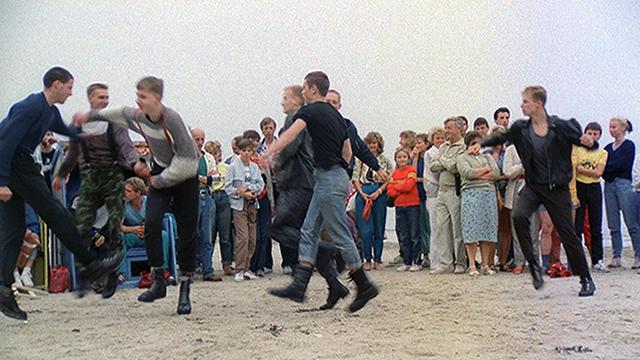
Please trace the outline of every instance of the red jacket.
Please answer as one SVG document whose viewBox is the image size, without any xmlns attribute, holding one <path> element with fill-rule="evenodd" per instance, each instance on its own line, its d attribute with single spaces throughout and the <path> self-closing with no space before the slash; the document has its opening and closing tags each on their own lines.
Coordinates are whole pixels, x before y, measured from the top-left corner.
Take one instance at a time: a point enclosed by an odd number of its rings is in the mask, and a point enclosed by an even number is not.
<svg viewBox="0 0 640 360">
<path fill-rule="evenodd" d="M 417 206 L 420 204 L 420 200 L 416 184 L 417 174 L 416 169 L 412 166 L 406 166 L 397 169 L 392 173 L 391 178 L 387 187 L 387 195 L 394 198 L 394 206 L 399 207 Z"/>
</svg>

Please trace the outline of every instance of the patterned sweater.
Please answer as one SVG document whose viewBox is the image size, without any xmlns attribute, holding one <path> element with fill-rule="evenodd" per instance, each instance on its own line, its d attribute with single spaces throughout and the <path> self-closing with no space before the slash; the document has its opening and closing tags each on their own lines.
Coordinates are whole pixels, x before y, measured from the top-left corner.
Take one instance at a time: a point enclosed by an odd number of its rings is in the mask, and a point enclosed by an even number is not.
<svg viewBox="0 0 640 360">
<path fill-rule="evenodd" d="M 118 107 L 106 109 L 90 111 L 90 120 L 107 121 L 119 126 L 126 127 L 144 136 L 147 141 L 155 162 L 165 169 L 157 177 L 156 188 L 165 188 L 174 186 L 186 180 L 197 176 L 198 164 L 199 159 L 195 143 L 189 131 L 178 113 L 169 108 L 165 108 L 162 118 L 159 122 L 153 122 L 140 110 L 130 107 Z"/>
<path fill-rule="evenodd" d="M 404 167 L 396 169 L 392 174 L 387 187 L 387 194 L 394 199 L 394 205 L 397 207 L 403 207 L 416 206 L 420 205 L 420 200 L 416 184 L 417 174 L 416 169 L 412 166 L 404 166 Z"/>
</svg>

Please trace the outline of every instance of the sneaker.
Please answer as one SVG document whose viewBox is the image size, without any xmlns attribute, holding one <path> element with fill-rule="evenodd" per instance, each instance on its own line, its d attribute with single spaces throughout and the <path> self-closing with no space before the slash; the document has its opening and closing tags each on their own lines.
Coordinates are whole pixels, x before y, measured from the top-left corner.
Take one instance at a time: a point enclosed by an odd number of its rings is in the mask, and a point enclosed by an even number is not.
<svg viewBox="0 0 640 360">
<path fill-rule="evenodd" d="M 266 275 L 266 271 L 264 269 L 260 269 L 256 271 L 255 275 L 259 277 L 264 277 Z"/>
<path fill-rule="evenodd" d="M 265 268 L 267 267 L 263 268 L 263 272 L 265 275 L 268 274 L 273 273 L 273 269 L 271 268 Z"/>
<path fill-rule="evenodd" d="M 425 257 L 421 265 L 423 267 L 421 268 L 429 269 L 431 266 L 430 259 L 427 257 Z"/>
<path fill-rule="evenodd" d="M 18 271 L 14 271 L 13 274 L 14 278 L 14 282 L 18 287 L 22 287 L 23 285 L 20 274 Z"/>
<path fill-rule="evenodd" d="M 30 269 L 24 269 L 21 276 L 20 277 L 21 280 L 23 285 L 30 288 L 34 286 L 33 280 L 32 279 L 32 275 Z"/>
<path fill-rule="evenodd" d="M 390 265 L 395 265 L 402 264 L 404 260 L 403 259 L 402 257 L 398 255 L 390 262 Z"/>
<path fill-rule="evenodd" d="M 456 265 L 454 270 L 454 274 L 464 274 L 466 272 L 465 267 L 460 265 Z"/>
<path fill-rule="evenodd" d="M 234 275 L 234 270 L 230 265 L 227 265 L 223 266 L 223 273 L 225 276 L 229 276 Z"/>
<path fill-rule="evenodd" d="M 610 264 L 606 267 L 610 269 L 615 268 L 620 268 L 624 267 L 622 265 L 621 258 L 619 257 L 613 257 Z"/>
<path fill-rule="evenodd" d="M 396 267 L 396 271 L 401 272 L 405 272 L 409 270 L 410 270 L 410 266 L 408 265 L 400 265 L 397 269 Z"/>
<path fill-rule="evenodd" d="M 451 272 L 448 268 L 444 267 L 437 267 L 429 271 L 430 274 L 435 275 L 446 274 Z"/>
<path fill-rule="evenodd" d="M 258 277 L 253 272 L 249 271 L 245 271 L 243 275 L 245 280 L 256 280 Z"/>
<path fill-rule="evenodd" d="M 608 273 L 610 272 L 605 265 L 604 265 L 602 260 L 599 260 L 597 263 L 592 266 L 593 271 L 597 272 Z"/>
<path fill-rule="evenodd" d="M 235 274 L 234 281 L 239 282 L 244 281 L 244 276 L 243 272 L 239 272 Z"/>
<path fill-rule="evenodd" d="M 384 265 L 380 262 L 375 262 L 373 266 L 373 269 L 379 271 L 384 269 Z"/>
<path fill-rule="evenodd" d="M 293 274 L 293 270 L 292 267 L 287 265 L 283 267 L 283 274 L 288 275 L 289 275 Z"/>
<path fill-rule="evenodd" d="M 512 272 L 514 274 L 522 274 L 524 272 L 525 268 L 525 266 L 523 265 L 519 265 L 514 268 Z"/>
<path fill-rule="evenodd" d="M 632 269 L 637 270 L 635 269 L 640 269 L 640 258 L 639 256 L 635 256 L 634 258 L 634 262 L 631 268 Z"/>
<path fill-rule="evenodd" d="M 422 270 L 422 267 L 420 265 L 414 264 L 409 268 L 410 273 L 411 272 L 417 272 Z"/>
</svg>

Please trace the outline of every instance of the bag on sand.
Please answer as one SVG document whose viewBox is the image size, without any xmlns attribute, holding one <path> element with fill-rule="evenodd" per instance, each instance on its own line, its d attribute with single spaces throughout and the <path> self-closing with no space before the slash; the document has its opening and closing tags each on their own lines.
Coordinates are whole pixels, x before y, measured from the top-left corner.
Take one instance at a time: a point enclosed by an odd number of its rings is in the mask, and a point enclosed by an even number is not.
<svg viewBox="0 0 640 360">
<path fill-rule="evenodd" d="M 50 276 L 49 293 L 61 293 L 71 289 L 71 280 L 70 273 L 67 267 L 63 265 L 57 265 L 52 268 L 50 272 Z"/>
</svg>

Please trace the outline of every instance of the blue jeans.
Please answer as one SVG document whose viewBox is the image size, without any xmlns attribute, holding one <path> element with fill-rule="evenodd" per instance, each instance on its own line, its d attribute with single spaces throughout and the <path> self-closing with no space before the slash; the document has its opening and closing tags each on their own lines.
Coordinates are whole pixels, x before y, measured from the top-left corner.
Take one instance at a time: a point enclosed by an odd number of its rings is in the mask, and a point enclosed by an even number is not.
<svg viewBox="0 0 640 360">
<path fill-rule="evenodd" d="M 123 248 L 126 254 L 127 250 L 133 248 L 144 248 L 146 243 L 136 235 L 132 233 L 121 233 L 122 238 L 123 242 Z M 164 228 L 161 232 L 162 241 L 163 257 L 163 261 L 162 268 L 168 270 L 169 268 L 169 257 L 171 253 L 169 247 L 170 247 L 169 234 Z M 124 259 L 119 268 L 119 273 L 124 274 L 126 269 L 125 266 L 125 261 Z"/>
<path fill-rule="evenodd" d="M 213 204 L 212 205 L 212 255 L 214 250 L 216 235 L 219 239 L 220 244 L 221 260 L 223 266 L 230 266 L 233 260 L 233 247 L 231 239 L 231 210 L 228 196 L 225 191 L 217 191 L 212 193 Z"/>
<path fill-rule="evenodd" d="M 202 267 L 203 277 L 207 277 L 213 274 L 214 270 L 212 261 L 213 251 L 212 234 L 213 212 L 212 214 L 213 206 L 213 199 L 208 192 L 201 192 L 199 196 L 199 203 L 198 220 L 197 224 L 198 228 L 199 249 L 200 260 Z"/>
<path fill-rule="evenodd" d="M 367 261 L 372 261 L 372 244 L 373 246 L 373 260 L 378 263 L 381 263 L 383 248 L 384 229 L 385 227 L 387 210 L 386 205 L 387 197 L 386 193 L 382 193 L 374 202 L 371 211 L 369 219 L 365 221 L 362 215 L 365 204 L 365 200 L 359 195 L 357 195 L 356 202 L 356 220 L 360 236 L 362 240 L 362 246 L 363 258 Z M 362 191 L 366 194 L 370 195 L 380 188 L 380 184 L 362 184 Z"/>
<path fill-rule="evenodd" d="M 335 166 L 330 169 L 315 169 L 314 174 L 315 183 L 313 195 L 301 230 L 301 236 L 299 248 L 299 260 L 310 263 L 315 264 L 320 238 L 320 232 L 323 228 L 327 230 L 331 240 L 336 242 L 337 247 L 341 250 L 343 259 L 347 267 L 354 269 L 361 267 L 361 262 L 356 245 L 351 236 L 346 223 L 346 214 L 345 205 L 349 182 L 349 178 L 345 169 L 339 166 Z"/>
<path fill-rule="evenodd" d="M 640 229 L 638 222 L 636 208 L 634 201 L 635 195 L 630 180 L 622 178 L 616 178 L 611 182 L 605 182 L 604 193 L 608 226 L 610 230 L 614 257 L 620 257 L 623 245 L 622 241 L 620 211 L 623 217 L 631 238 L 635 256 L 640 258 Z"/>
<path fill-rule="evenodd" d="M 399 242 L 403 252 L 403 260 L 405 265 L 411 265 L 417 263 L 422 251 L 422 244 L 420 236 L 420 206 L 408 206 L 404 207 L 395 207 L 396 219 L 396 230 L 399 235 Z"/>
</svg>

